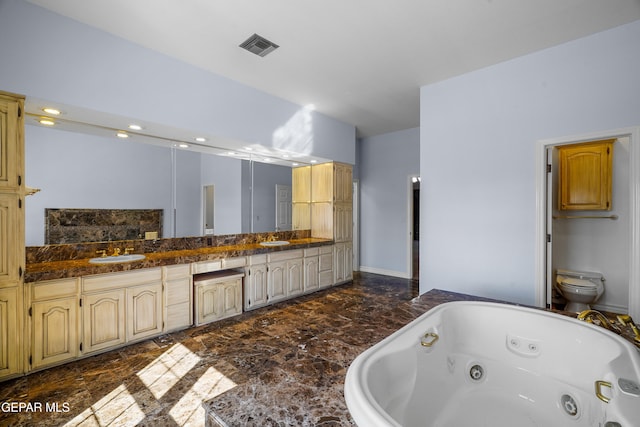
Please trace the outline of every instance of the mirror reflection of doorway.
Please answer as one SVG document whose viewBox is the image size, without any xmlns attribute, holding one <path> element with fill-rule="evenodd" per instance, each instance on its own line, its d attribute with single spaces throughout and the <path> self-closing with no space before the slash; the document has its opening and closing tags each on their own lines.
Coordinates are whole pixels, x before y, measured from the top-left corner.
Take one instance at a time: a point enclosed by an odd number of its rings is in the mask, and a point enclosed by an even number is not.
<svg viewBox="0 0 640 427">
<path fill-rule="evenodd" d="M 275 216 L 276 218 L 275 231 L 287 231 L 292 229 L 292 190 L 291 186 L 282 185 L 276 184 L 276 211 Z"/>
<path fill-rule="evenodd" d="M 203 188 L 203 231 L 204 235 L 214 235 L 214 185 L 205 185 Z"/>
</svg>

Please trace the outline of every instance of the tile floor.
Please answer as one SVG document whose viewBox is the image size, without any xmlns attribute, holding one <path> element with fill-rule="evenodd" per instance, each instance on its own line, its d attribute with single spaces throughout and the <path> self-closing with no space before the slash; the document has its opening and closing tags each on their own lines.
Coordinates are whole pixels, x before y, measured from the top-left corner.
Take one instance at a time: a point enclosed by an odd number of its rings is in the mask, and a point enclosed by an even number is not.
<svg viewBox="0 0 640 427">
<path fill-rule="evenodd" d="M 351 361 L 364 350 L 440 302 L 465 298 L 457 294 L 434 291 L 417 298 L 418 282 L 364 273 L 355 274 L 353 282 L 211 324 L 170 334 L 16 379 L 0 383 L 0 426 L 135 426 L 197 426 L 206 425 L 249 426 L 346 426 L 353 425 L 344 401 L 343 387 L 346 371 Z M 9 404 L 18 402 L 31 405 L 20 412 Z"/>
</svg>

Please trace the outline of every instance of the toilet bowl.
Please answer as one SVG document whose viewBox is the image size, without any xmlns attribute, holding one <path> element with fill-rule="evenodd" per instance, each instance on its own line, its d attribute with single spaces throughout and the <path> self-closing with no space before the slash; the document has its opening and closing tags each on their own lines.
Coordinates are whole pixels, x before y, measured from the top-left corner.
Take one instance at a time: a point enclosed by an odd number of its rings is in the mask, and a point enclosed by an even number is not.
<svg viewBox="0 0 640 427">
<path fill-rule="evenodd" d="M 558 291 L 567 301 L 564 311 L 580 312 L 591 308 L 590 304 L 595 303 L 604 292 L 604 279 L 602 274 L 593 272 L 583 272 L 564 270 L 557 270 L 555 287 Z"/>
</svg>

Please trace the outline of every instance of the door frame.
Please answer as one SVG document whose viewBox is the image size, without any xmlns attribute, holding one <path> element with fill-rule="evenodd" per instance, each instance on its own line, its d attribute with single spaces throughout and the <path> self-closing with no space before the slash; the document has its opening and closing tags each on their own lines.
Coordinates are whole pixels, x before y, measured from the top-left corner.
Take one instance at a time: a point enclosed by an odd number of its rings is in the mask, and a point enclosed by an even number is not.
<svg viewBox="0 0 640 427">
<path fill-rule="evenodd" d="M 612 138 L 629 137 L 629 202 L 630 216 L 629 221 L 630 229 L 629 252 L 629 314 L 633 317 L 640 318 L 640 127 L 624 128 L 542 140 L 537 141 L 535 149 L 536 216 L 535 284 L 536 306 L 543 308 L 551 301 L 547 301 L 547 211 L 548 207 L 547 198 L 547 149 L 555 146 L 585 141 Z"/>
<path fill-rule="evenodd" d="M 407 234 L 408 238 L 407 253 L 408 254 L 407 261 L 407 279 L 413 279 L 413 261 L 414 221 L 414 179 L 417 179 L 420 183 L 420 174 L 418 173 L 408 175 L 407 214 Z"/>
</svg>

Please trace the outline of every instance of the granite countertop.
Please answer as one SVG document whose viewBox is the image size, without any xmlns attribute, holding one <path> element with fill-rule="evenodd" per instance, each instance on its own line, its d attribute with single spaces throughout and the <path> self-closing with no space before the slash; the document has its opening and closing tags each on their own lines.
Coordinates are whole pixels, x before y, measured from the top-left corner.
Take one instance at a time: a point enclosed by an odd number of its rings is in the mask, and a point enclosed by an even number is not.
<svg viewBox="0 0 640 427">
<path fill-rule="evenodd" d="M 187 264 L 195 262 L 284 251 L 298 249 L 302 249 L 333 244 L 333 239 L 309 238 L 291 239 L 289 245 L 265 247 L 257 243 L 249 243 L 230 245 L 205 247 L 199 248 L 145 253 L 145 259 L 136 261 L 110 264 L 93 264 L 89 262 L 90 258 L 32 263 L 26 264 L 25 283 L 49 280 L 78 277 L 88 275 L 100 274 L 179 264 Z"/>
</svg>

